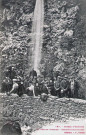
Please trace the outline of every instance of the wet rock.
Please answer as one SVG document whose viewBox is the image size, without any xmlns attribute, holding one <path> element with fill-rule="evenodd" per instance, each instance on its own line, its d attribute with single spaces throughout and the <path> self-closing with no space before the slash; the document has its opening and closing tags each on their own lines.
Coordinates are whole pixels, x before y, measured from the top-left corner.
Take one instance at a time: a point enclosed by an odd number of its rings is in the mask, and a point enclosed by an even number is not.
<svg viewBox="0 0 86 135">
<path fill-rule="evenodd" d="M 47 102 L 48 96 L 48 95 L 44 93 L 42 93 L 40 97 L 41 100 L 45 102 L 46 100 Z"/>
<path fill-rule="evenodd" d="M 19 123 L 17 122 L 10 121 L 10 122 L 5 123 L 1 129 L 1 131 L 2 135 L 13 135 L 11 134 L 16 135 L 21 135 L 22 133 L 21 128 Z"/>
</svg>

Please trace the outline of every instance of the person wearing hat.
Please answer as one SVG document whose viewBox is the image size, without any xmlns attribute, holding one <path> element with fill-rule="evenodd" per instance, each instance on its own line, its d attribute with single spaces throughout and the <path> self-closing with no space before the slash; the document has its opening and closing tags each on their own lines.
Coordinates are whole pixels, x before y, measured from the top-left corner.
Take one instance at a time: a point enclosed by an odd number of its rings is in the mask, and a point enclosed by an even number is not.
<svg viewBox="0 0 86 135">
<path fill-rule="evenodd" d="M 70 85 L 69 81 L 68 81 L 66 76 L 65 76 L 60 83 L 61 93 L 61 97 L 69 97 L 70 93 L 69 85 Z"/>
<path fill-rule="evenodd" d="M 55 94 L 54 83 L 51 77 L 50 79 L 47 86 L 48 88 L 49 93 L 53 96 L 55 96 Z"/>
<path fill-rule="evenodd" d="M 16 69 L 12 66 L 9 66 L 7 70 L 6 71 L 7 76 L 8 75 L 11 80 L 15 78 L 16 74 L 15 70 L 13 69 Z"/>
<path fill-rule="evenodd" d="M 7 75 L 4 80 L 2 82 L 1 92 L 9 92 L 12 88 L 12 81 L 11 80 Z"/>
<path fill-rule="evenodd" d="M 78 79 L 71 78 L 70 81 L 71 94 L 71 97 L 74 98 L 78 98 L 78 96 L 79 84 L 77 80 Z"/>
<path fill-rule="evenodd" d="M 61 92 L 60 83 L 61 79 L 59 75 L 58 77 L 54 77 L 54 86 L 55 92 L 57 97 L 61 97 L 60 90 Z"/>
<path fill-rule="evenodd" d="M 17 93 L 17 94 L 20 98 L 24 93 L 24 91 L 25 89 L 22 81 L 15 79 L 13 79 L 13 83 L 12 90 L 8 93 L 6 94 L 9 95 L 12 93 Z"/>
<path fill-rule="evenodd" d="M 29 76 L 31 79 L 31 76 L 33 80 L 34 77 L 37 78 L 37 73 L 33 68 L 30 72 Z"/>
</svg>

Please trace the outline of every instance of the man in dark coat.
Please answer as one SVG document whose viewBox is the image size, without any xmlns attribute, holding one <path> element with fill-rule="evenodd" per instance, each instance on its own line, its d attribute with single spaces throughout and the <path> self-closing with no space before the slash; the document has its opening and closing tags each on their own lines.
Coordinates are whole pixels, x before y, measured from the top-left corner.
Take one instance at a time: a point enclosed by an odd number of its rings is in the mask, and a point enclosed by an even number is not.
<svg viewBox="0 0 86 135">
<path fill-rule="evenodd" d="M 60 90 L 61 92 L 60 84 L 60 80 L 61 82 L 60 76 L 56 77 L 54 77 L 54 86 L 55 92 L 57 97 L 61 97 Z"/>
<path fill-rule="evenodd" d="M 43 87 L 43 76 L 40 76 L 40 74 L 37 78 L 37 80 L 35 84 L 34 83 L 35 88 L 34 86 L 35 89 L 35 92 L 36 96 L 41 95 Z"/>
<path fill-rule="evenodd" d="M 8 77 L 7 77 L 3 80 L 2 85 L 1 92 L 9 92 L 11 90 L 12 86 L 12 82 L 10 78 Z"/>
<path fill-rule="evenodd" d="M 11 80 L 15 78 L 16 74 L 15 69 L 14 71 L 14 67 L 10 66 L 9 65 L 8 70 L 7 68 L 5 75 L 6 73 L 6 77 L 7 75 Z"/>
<path fill-rule="evenodd" d="M 78 98 L 79 83 L 74 79 L 71 79 L 70 82 L 71 93 L 71 97 L 74 98 Z"/>
<path fill-rule="evenodd" d="M 69 84 L 70 84 L 68 80 L 65 78 L 64 77 L 60 83 L 61 93 L 61 97 L 69 97 L 70 93 L 70 91 Z"/>
<path fill-rule="evenodd" d="M 31 78 L 37 77 L 37 73 L 33 68 L 32 71 L 30 73 L 29 77 L 33 77 Z"/>
<path fill-rule="evenodd" d="M 49 92 L 52 96 L 56 96 L 55 90 L 54 87 L 54 83 L 51 77 L 50 79 L 47 86 L 49 90 Z"/>
<path fill-rule="evenodd" d="M 18 82 L 18 84 L 17 94 L 20 98 L 25 92 L 25 88 L 24 85 L 22 81 Z"/>
</svg>

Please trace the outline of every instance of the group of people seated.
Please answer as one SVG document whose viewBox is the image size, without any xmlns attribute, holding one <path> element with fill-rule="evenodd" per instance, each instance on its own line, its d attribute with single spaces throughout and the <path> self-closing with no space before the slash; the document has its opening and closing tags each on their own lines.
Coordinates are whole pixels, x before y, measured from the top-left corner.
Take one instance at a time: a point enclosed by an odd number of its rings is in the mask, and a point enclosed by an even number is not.
<svg viewBox="0 0 86 135">
<path fill-rule="evenodd" d="M 75 87 L 75 80 L 71 81 L 69 81 L 65 75 L 65 77 L 57 76 L 52 77 L 54 78 L 46 77 L 45 78 L 41 75 L 37 75 L 37 73 L 34 69 L 30 72 L 29 76 L 27 76 L 25 80 L 23 79 L 21 78 L 23 77 L 17 76 L 13 78 L 10 78 L 10 75 L 6 76 L 5 80 L 3 80 L 2 85 L 2 92 L 6 92 L 8 96 L 9 95 L 12 93 L 16 93 L 20 96 L 24 95 L 22 94 L 27 94 L 29 96 L 38 96 L 42 94 L 42 93 L 49 94 L 53 96 L 56 96 L 60 98 L 63 97 L 76 97 L 77 99 L 78 95 L 78 92 Z"/>
</svg>

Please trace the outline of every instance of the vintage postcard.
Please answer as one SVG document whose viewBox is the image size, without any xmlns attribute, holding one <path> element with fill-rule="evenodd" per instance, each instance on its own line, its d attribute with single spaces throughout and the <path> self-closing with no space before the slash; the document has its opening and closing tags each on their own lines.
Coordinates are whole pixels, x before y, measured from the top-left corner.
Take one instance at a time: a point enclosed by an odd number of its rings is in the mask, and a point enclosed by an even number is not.
<svg viewBox="0 0 86 135">
<path fill-rule="evenodd" d="M 70 135 L 86 135 L 86 0 L 1 0 L 0 3 L 0 135 Z"/>
</svg>

